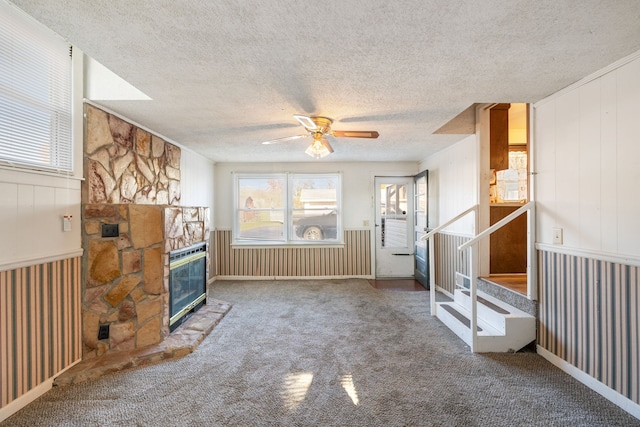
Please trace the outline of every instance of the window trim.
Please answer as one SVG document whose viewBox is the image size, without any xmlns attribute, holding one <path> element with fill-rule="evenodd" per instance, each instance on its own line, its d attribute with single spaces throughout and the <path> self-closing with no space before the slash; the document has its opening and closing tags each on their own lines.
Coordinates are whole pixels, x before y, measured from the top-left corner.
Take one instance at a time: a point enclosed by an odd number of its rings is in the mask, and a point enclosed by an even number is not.
<svg viewBox="0 0 640 427">
<path fill-rule="evenodd" d="M 234 172 L 233 187 L 233 211 L 232 216 L 233 220 L 231 246 L 236 247 L 266 248 L 279 247 L 288 248 L 307 247 L 340 248 L 344 247 L 342 188 L 342 172 L 328 172 L 308 173 L 290 172 L 270 173 L 266 172 L 258 173 L 246 173 Z M 244 211 L 240 206 L 239 195 L 239 182 L 241 178 L 270 179 L 284 179 L 283 198 L 285 205 L 283 211 L 284 216 L 283 239 L 279 240 L 263 240 L 239 239 L 239 212 Z M 336 193 L 337 214 L 336 239 L 326 240 L 301 240 L 294 239 L 295 233 L 293 222 L 293 200 L 292 183 L 294 179 L 300 179 L 301 177 L 310 179 L 315 178 L 330 177 L 337 180 Z M 266 212 L 270 209 L 261 209 Z"/>
</svg>

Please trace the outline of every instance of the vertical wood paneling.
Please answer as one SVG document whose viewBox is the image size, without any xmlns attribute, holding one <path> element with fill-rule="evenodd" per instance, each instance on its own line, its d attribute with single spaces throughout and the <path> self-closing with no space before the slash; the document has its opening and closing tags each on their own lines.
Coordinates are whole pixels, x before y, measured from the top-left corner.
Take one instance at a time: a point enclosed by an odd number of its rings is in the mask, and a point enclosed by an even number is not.
<svg viewBox="0 0 640 427">
<path fill-rule="evenodd" d="M 371 275 L 370 230 L 345 230 L 344 235 L 344 247 L 310 247 L 266 248 L 231 248 L 232 238 L 230 230 L 215 230 L 216 273 L 220 276 L 256 276 L 260 277 L 317 276 L 352 276 L 356 275 L 365 276 Z"/>
<path fill-rule="evenodd" d="M 636 267 L 564 254 L 540 251 L 539 345 L 583 371 L 634 402 L 640 404 L 640 299 L 640 267 Z"/>
<path fill-rule="evenodd" d="M 640 253 L 637 237 L 640 233 L 640 199 L 633 197 L 637 192 L 637 183 L 640 179 L 640 170 L 637 159 L 640 154 L 640 146 L 637 142 L 638 101 L 640 101 L 640 59 L 636 58 L 598 78 L 556 96 L 536 106 L 535 134 L 536 138 L 536 200 L 538 212 L 537 243 L 552 244 L 552 227 L 563 228 L 564 245 L 590 251 L 638 257 Z"/>
<path fill-rule="evenodd" d="M 81 291 L 80 272 L 81 258 L 77 257 L 34 266 L 0 272 L 0 403 L 3 407 L 55 375 L 81 358 L 81 324 L 80 319 Z"/>
<path fill-rule="evenodd" d="M 637 194 L 637 183 L 640 179 L 640 168 L 638 168 L 638 155 L 640 155 L 640 147 L 638 143 L 638 104 L 640 100 L 640 59 L 637 59 L 615 71 L 617 81 L 616 94 L 617 113 L 615 131 L 617 154 L 616 164 L 617 186 L 614 190 L 618 193 L 617 208 L 618 232 L 618 252 L 624 254 L 635 254 L 639 252 L 637 238 L 640 234 L 640 225 L 638 218 L 640 211 L 640 200 L 632 195 Z"/>
<path fill-rule="evenodd" d="M 609 73 L 601 78 L 600 85 L 601 90 L 600 133 L 603 137 L 599 145 L 600 149 L 598 153 L 600 162 L 598 166 L 600 170 L 599 194 L 600 200 L 600 223 L 598 227 L 602 241 L 601 251 L 605 252 L 616 253 L 618 249 L 618 220 L 617 213 L 619 208 L 618 201 L 620 197 L 625 198 L 623 192 L 611 190 L 618 188 L 618 178 L 625 179 L 623 175 L 619 177 L 618 160 L 617 128 L 618 124 L 617 113 L 618 109 L 617 102 L 617 78 L 616 73 Z M 632 157 L 637 157 L 637 154 L 632 154 Z"/>
<path fill-rule="evenodd" d="M 576 189 L 579 194 L 578 201 L 578 210 L 580 214 L 576 220 L 581 231 L 580 236 L 580 247 L 584 249 L 599 250 L 602 246 L 602 233 L 592 233 L 582 232 L 582 230 L 598 230 L 602 221 L 601 198 L 597 197 L 602 193 L 600 187 L 602 179 L 601 165 L 600 161 L 602 149 L 602 132 L 600 119 L 602 108 L 600 104 L 602 91 L 600 79 L 589 85 L 585 85 L 578 90 L 580 98 L 579 105 L 580 147 L 579 154 L 575 160 L 578 164 L 577 175 L 579 185 Z M 583 147 L 594 147 L 587 150 Z M 604 148 L 608 149 L 608 142 Z"/>
</svg>

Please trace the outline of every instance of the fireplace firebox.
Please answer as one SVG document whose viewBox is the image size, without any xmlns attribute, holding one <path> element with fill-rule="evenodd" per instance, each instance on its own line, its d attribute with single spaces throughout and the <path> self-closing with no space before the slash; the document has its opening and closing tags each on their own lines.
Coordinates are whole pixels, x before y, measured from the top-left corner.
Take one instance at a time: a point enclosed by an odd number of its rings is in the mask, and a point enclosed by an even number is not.
<svg viewBox="0 0 640 427">
<path fill-rule="evenodd" d="M 193 313 L 197 311 L 203 304 L 206 304 L 206 243 L 202 243 L 179 250 L 170 252 L 169 257 L 169 286 L 170 302 L 169 306 L 170 316 L 170 331 L 174 331 L 179 326 Z"/>
</svg>

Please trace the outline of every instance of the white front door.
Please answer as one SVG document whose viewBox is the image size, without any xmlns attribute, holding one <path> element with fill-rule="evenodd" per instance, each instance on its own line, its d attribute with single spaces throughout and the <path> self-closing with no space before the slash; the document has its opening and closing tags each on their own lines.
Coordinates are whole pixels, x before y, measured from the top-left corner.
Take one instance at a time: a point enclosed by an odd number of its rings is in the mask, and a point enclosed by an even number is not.
<svg viewBox="0 0 640 427">
<path fill-rule="evenodd" d="M 375 217 L 376 243 L 376 277 L 413 277 L 414 273 L 413 240 L 414 211 L 413 206 L 413 177 L 375 177 L 375 205 L 376 213 Z"/>
</svg>

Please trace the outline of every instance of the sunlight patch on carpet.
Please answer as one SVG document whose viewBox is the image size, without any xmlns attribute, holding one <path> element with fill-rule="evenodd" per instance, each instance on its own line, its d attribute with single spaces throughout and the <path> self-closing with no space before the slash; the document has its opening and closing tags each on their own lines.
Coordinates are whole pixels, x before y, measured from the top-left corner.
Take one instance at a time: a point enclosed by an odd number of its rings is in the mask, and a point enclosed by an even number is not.
<svg viewBox="0 0 640 427">
<path fill-rule="evenodd" d="M 313 373 L 309 372 L 303 372 L 299 373 L 289 373 L 285 378 L 284 385 L 284 389 L 281 394 L 285 407 L 290 410 L 295 410 L 305 398 L 309 388 L 313 380 Z"/>
<path fill-rule="evenodd" d="M 359 400 L 353 379 L 351 374 L 345 374 L 340 378 L 340 383 L 347 394 L 351 399 L 354 405 L 358 407 Z"/>
</svg>

